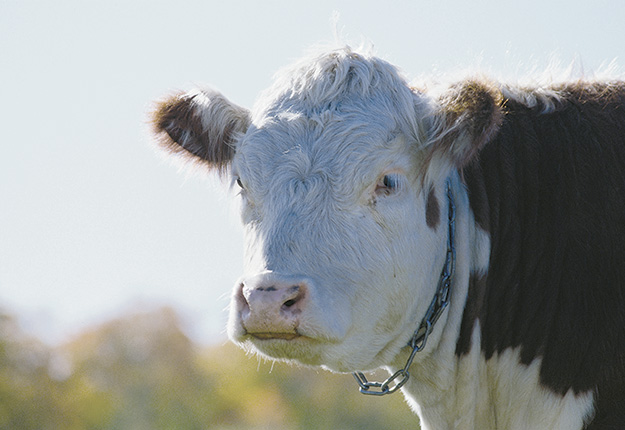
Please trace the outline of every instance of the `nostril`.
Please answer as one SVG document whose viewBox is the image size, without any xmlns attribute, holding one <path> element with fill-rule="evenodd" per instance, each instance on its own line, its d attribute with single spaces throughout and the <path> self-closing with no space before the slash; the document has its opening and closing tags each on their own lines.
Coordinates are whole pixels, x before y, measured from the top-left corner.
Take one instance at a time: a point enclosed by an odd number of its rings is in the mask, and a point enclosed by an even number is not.
<svg viewBox="0 0 625 430">
<path fill-rule="evenodd" d="M 238 306 L 242 314 L 248 314 L 250 310 L 249 306 L 249 302 L 244 289 L 245 286 L 242 282 L 238 287 L 234 299 Z"/>
<path fill-rule="evenodd" d="M 236 298 L 241 301 L 247 302 L 247 298 L 245 296 L 245 284 L 241 282 L 236 290 Z"/>
<path fill-rule="evenodd" d="M 298 285 L 293 285 L 288 289 L 289 295 L 287 295 L 287 299 L 283 302 L 281 306 L 283 310 L 291 310 L 296 304 L 302 300 L 305 294 L 305 289 Z"/>
<path fill-rule="evenodd" d="M 283 306 L 288 307 L 290 307 L 294 305 L 297 301 L 295 299 L 291 299 L 284 302 Z"/>
</svg>

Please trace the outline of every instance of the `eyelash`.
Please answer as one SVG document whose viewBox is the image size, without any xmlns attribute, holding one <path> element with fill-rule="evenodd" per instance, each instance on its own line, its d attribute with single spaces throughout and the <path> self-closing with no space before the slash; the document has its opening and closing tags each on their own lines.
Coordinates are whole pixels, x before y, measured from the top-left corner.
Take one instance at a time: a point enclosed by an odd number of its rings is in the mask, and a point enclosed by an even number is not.
<svg viewBox="0 0 625 430">
<path fill-rule="evenodd" d="M 237 195 L 242 196 L 246 195 L 247 191 L 245 186 L 241 178 L 237 177 L 234 181 L 233 188 Z"/>
<path fill-rule="evenodd" d="M 378 182 L 375 190 L 376 194 L 383 194 L 388 195 L 398 190 L 401 186 L 401 178 L 399 174 L 391 173 L 383 176 Z"/>
</svg>

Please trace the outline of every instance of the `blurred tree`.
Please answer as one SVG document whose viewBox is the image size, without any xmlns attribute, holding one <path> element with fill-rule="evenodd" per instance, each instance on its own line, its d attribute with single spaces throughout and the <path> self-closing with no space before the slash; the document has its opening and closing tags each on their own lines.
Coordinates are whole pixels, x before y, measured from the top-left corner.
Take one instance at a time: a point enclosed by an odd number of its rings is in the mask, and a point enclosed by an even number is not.
<svg viewBox="0 0 625 430">
<path fill-rule="evenodd" d="M 63 386 L 52 378 L 48 370 L 53 356 L 52 351 L 40 342 L 25 335 L 21 330 L 15 318 L 4 312 L 0 312 L 0 429 L 23 429 L 44 430 L 49 429 L 72 428 L 73 417 L 65 408 Z"/>
<path fill-rule="evenodd" d="M 59 429 L 67 430 L 128 429 L 132 430 L 257 429 L 418 429 L 417 420 L 399 395 L 372 399 L 358 393 L 352 377 L 265 361 L 248 355 L 230 343 L 204 348 L 197 347 L 183 332 L 178 314 L 169 307 L 127 315 L 84 332 L 74 340 L 54 350 L 24 335 L 13 317 L 0 313 L 0 430 Z"/>
<path fill-rule="evenodd" d="M 113 403 L 113 409 L 108 428 L 123 429 L 172 429 L 204 429 L 214 418 L 215 412 L 210 403 L 211 381 L 206 375 L 200 374 L 195 364 L 197 353 L 196 348 L 180 329 L 178 319 L 174 311 L 167 307 L 156 311 L 131 315 L 108 323 L 83 335 L 67 346 L 67 350 L 73 359 L 74 373 L 87 379 L 92 387 L 108 393 Z"/>
</svg>

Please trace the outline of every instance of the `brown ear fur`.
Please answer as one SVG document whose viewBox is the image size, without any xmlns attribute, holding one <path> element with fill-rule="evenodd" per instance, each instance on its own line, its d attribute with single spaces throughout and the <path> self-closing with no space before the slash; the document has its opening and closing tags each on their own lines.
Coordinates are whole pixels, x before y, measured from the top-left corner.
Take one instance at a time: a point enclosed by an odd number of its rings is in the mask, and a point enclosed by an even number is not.
<svg viewBox="0 0 625 430">
<path fill-rule="evenodd" d="M 487 82 L 479 80 L 467 80 L 451 86 L 439 99 L 440 109 L 437 113 L 437 122 L 430 144 L 431 156 L 440 155 L 451 157 L 453 164 L 460 169 L 476 156 L 479 151 L 497 132 L 503 120 L 504 112 L 504 99 L 500 90 Z"/>
<path fill-rule="evenodd" d="M 234 104 L 218 92 L 209 90 L 177 94 L 157 103 L 156 107 L 151 115 L 152 119 L 153 130 L 158 139 L 159 145 L 171 153 L 181 155 L 192 161 L 201 163 L 222 171 L 228 166 L 234 154 L 234 141 L 237 134 L 245 132 L 250 125 L 249 112 L 245 109 Z"/>
</svg>

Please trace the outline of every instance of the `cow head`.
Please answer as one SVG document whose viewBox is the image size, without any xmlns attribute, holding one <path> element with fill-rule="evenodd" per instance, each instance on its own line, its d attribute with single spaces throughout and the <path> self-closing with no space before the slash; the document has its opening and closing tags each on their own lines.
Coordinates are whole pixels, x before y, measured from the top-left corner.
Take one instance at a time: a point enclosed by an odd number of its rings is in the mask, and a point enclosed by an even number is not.
<svg viewBox="0 0 625 430">
<path fill-rule="evenodd" d="M 366 370 L 389 363 L 408 342 L 431 301 L 445 257 L 447 239 L 445 178 L 471 160 L 497 128 L 501 116 L 499 92 L 477 81 L 464 83 L 437 97 L 410 88 L 394 67 L 379 59 L 344 48 L 301 62 L 279 75 L 274 86 L 261 97 L 252 112 L 235 105 L 213 90 L 205 90 L 176 95 L 159 103 L 153 117 L 155 131 L 165 148 L 228 175 L 239 195 L 246 242 L 244 274 L 233 290 L 228 331 L 232 340 L 270 357 L 323 366 L 336 371 Z"/>
</svg>

